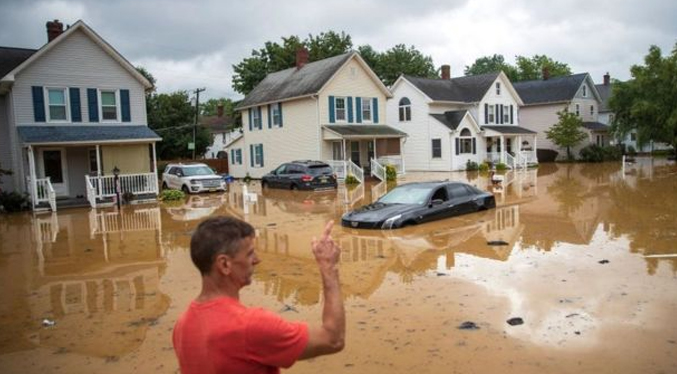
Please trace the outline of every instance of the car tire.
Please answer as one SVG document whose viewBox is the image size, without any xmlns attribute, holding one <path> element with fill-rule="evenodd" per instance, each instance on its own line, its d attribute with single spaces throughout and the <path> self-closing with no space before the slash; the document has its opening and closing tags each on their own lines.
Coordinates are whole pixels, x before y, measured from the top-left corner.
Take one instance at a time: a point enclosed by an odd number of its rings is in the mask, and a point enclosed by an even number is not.
<svg viewBox="0 0 677 374">
<path fill-rule="evenodd" d="M 181 189 L 185 194 L 189 194 L 190 192 L 189 188 L 185 185 L 183 185 Z"/>
<path fill-rule="evenodd" d="M 168 189 L 168 186 L 166 182 L 164 182 L 163 181 L 162 186 L 163 191 L 164 189 Z"/>
<path fill-rule="evenodd" d="M 262 189 L 266 189 L 269 188 L 268 182 L 267 184 L 265 181 L 261 181 L 261 187 Z"/>
<path fill-rule="evenodd" d="M 299 189 L 297 185 L 295 184 L 291 184 L 291 188 L 290 189 L 294 191 L 297 191 Z"/>
</svg>

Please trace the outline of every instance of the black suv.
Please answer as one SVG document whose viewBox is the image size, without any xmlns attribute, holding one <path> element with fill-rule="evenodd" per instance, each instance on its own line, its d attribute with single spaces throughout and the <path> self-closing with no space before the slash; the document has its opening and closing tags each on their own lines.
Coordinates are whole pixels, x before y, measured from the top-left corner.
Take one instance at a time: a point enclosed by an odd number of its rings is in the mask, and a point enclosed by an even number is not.
<svg viewBox="0 0 677 374">
<path fill-rule="evenodd" d="M 327 164 L 320 161 L 304 160 L 300 160 L 282 164 L 274 170 L 262 177 L 261 183 L 263 188 L 269 187 L 271 188 L 315 190 L 326 189 L 337 189 L 337 180 L 332 168 Z"/>
</svg>

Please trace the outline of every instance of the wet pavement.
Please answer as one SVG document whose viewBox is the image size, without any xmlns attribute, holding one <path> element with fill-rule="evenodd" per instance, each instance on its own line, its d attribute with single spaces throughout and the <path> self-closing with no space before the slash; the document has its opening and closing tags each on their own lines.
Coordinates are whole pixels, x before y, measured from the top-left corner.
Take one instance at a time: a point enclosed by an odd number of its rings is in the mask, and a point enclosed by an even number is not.
<svg viewBox="0 0 677 374">
<path fill-rule="evenodd" d="M 464 180 L 495 193 L 497 209 L 393 231 L 356 230 L 335 226 L 334 236 L 342 248 L 340 269 L 347 314 L 347 340 L 344 352 L 295 364 L 289 373 L 413 373 L 677 373 L 677 165 L 662 159 L 638 158 L 637 164 L 546 164 L 535 170 L 507 174 L 503 186 L 490 186 L 488 176 L 475 173 L 409 173 L 405 181 L 440 179 Z M 258 198 L 244 207 L 241 184 L 234 183 L 228 193 L 191 196 L 183 202 L 125 206 L 120 214 L 114 209 L 63 209 L 57 213 L 0 215 L 0 370 L 4 373 L 177 373 L 177 364 L 171 345 L 171 329 L 176 318 L 199 291 L 200 277 L 190 261 L 188 247 L 191 233 L 202 218 L 223 214 L 244 218 L 257 228 L 260 263 L 253 284 L 242 291 L 242 302 L 279 312 L 286 318 L 320 323 L 322 285 L 308 244 L 330 218 L 338 222 L 342 213 L 380 196 L 393 186 L 373 182 L 353 188 L 320 193 L 260 189 L 255 182 L 249 188 Z"/>
</svg>

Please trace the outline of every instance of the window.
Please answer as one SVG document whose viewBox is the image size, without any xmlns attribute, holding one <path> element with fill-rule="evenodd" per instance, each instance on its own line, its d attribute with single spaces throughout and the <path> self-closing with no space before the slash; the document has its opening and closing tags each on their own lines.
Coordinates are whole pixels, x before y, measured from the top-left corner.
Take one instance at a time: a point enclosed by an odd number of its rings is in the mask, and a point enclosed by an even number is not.
<svg viewBox="0 0 677 374">
<path fill-rule="evenodd" d="M 637 134 L 635 132 L 631 132 L 630 135 L 630 140 L 634 142 L 635 141 L 637 140 Z"/>
<path fill-rule="evenodd" d="M 366 122 L 368 122 L 372 121 L 371 106 L 372 101 L 371 98 L 362 98 L 362 103 L 361 101 L 362 109 L 362 120 Z"/>
<path fill-rule="evenodd" d="M 439 139 L 432 139 L 432 158 L 440 158 L 442 157 L 441 140 L 441 139 L 437 138 Z"/>
<path fill-rule="evenodd" d="M 496 82 L 495 86 L 496 88 L 496 94 L 497 96 L 501 94 L 501 87 L 500 82 Z"/>
<path fill-rule="evenodd" d="M 359 142 L 355 141 L 352 141 L 350 146 L 351 148 L 351 161 L 357 165 L 360 166 L 360 155 Z"/>
<path fill-rule="evenodd" d="M 590 108 L 590 115 L 593 116 L 594 114 L 594 105 L 591 105 Z"/>
<path fill-rule="evenodd" d="M 575 112 L 576 116 L 580 116 L 580 106 L 579 104 L 575 104 Z"/>
<path fill-rule="evenodd" d="M 238 149 L 231 149 L 231 164 L 236 165 L 242 165 L 242 151 L 239 147 Z"/>
<path fill-rule="evenodd" d="M 116 91 L 105 91 L 100 91 L 101 105 L 101 116 L 102 120 L 107 121 L 116 121 L 118 118 L 117 95 Z"/>
<path fill-rule="evenodd" d="M 273 104 L 271 108 L 272 118 L 272 126 L 276 127 L 280 127 L 282 123 L 281 112 L 280 108 L 281 104 L 277 103 L 278 104 Z"/>
<path fill-rule="evenodd" d="M 336 98 L 335 99 L 335 117 L 336 121 L 346 121 L 346 98 L 342 97 L 338 97 Z"/>
<path fill-rule="evenodd" d="M 495 109 L 494 105 L 490 105 L 488 108 L 488 121 L 489 123 L 493 123 L 495 122 L 494 107 Z"/>
<path fill-rule="evenodd" d="M 503 123 L 510 123 L 510 107 L 506 105 L 504 105 L 503 108 Z"/>
<path fill-rule="evenodd" d="M 614 115 L 613 114 L 609 114 L 609 115 L 608 119 L 609 118 L 608 122 L 609 124 L 613 123 L 614 117 Z"/>
<path fill-rule="evenodd" d="M 402 122 L 406 122 L 411 121 L 411 103 L 409 99 L 405 97 L 403 97 L 399 102 L 399 121 Z"/>
<path fill-rule="evenodd" d="M 253 159 L 254 163 L 253 167 L 262 167 L 263 165 L 263 144 L 255 144 L 253 148 L 254 152 Z"/>
<path fill-rule="evenodd" d="M 333 160 L 343 160 L 343 153 L 342 142 L 338 141 L 332 143 L 332 154 Z"/>
<path fill-rule="evenodd" d="M 66 94 L 66 88 L 47 88 L 48 94 L 48 105 L 49 121 L 67 121 L 68 119 L 67 115 Z"/>
<path fill-rule="evenodd" d="M 472 150 L 472 141 L 473 139 L 470 131 L 467 128 L 462 130 L 460 134 L 459 147 L 459 154 L 468 154 L 473 153 Z"/>
<path fill-rule="evenodd" d="M 582 95 L 583 97 L 587 97 L 587 86 L 585 85 L 583 85 L 582 90 Z"/>
<path fill-rule="evenodd" d="M 97 162 L 97 158 L 96 149 L 89 149 L 88 154 L 89 152 L 89 173 L 92 175 L 96 175 L 98 171 Z"/>
<path fill-rule="evenodd" d="M 252 128 L 262 129 L 261 114 L 260 107 L 258 107 L 251 109 L 252 111 Z"/>
</svg>

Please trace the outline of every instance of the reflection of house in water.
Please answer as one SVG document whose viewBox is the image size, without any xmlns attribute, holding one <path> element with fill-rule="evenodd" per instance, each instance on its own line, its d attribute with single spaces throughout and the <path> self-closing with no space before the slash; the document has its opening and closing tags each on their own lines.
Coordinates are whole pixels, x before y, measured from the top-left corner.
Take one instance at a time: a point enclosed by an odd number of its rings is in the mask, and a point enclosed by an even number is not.
<svg viewBox="0 0 677 374">
<path fill-rule="evenodd" d="M 80 210 L 65 211 L 57 215 L 34 217 L 34 237 L 38 261 L 36 266 L 31 267 L 32 277 L 27 283 L 30 320 L 53 319 L 57 325 L 38 331 L 26 331 L 31 345 L 59 348 L 92 356 L 118 356 L 130 352 L 139 346 L 144 339 L 148 325 L 166 311 L 170 300 L 159 291 L 160 278 L 165 268 L 164 252 L 161 242 L 160 208 L 125 207 L 122 212 L 103 210 L 91 210 L 88 216 Z"/>
</svg>

